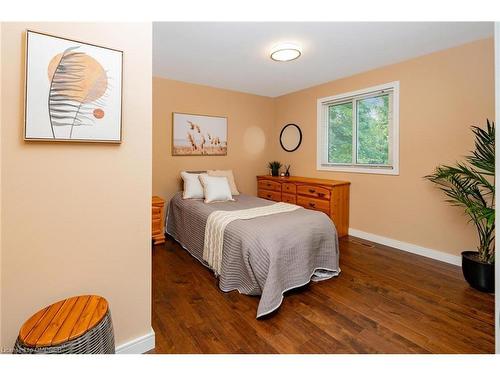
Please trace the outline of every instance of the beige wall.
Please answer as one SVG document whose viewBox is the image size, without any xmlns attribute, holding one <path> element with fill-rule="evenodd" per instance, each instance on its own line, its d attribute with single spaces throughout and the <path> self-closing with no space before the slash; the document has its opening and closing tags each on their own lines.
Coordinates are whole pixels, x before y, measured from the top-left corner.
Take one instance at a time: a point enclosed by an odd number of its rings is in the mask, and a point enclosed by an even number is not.
<svg viewBox="0 0 500 375">
<path fill-rule="evenodd" d="M 493 39 L 486 39 L 320 85 L 276 98 L 263 97 L 159 78 L 153 78 L 153 193 L 169 198 L 179 187 L 178 177 L 181 170 L 202 170 L 210 168 L 232 168 L 242 192 L 255 194 L 255 174 L 267 173 L 266 165 L 269 160 L 278 159 L 283 163 L 292 165 L 291 171 L 294 175 L 351 180 L 351 228 L 456 255 L 465 249 L 474 249 L 477 243 L 476 233 L 460 210 L 444 204 L 441 192 L 422 178 L 441 163 L 450 163 L 459 159 L 473 147 L 470 125 L 484 125 L 486 118 L 494 119 L 494 94 Z M 393 81 L 400 81 L 400 176 L 316 171 L 316 100 L 320 98 L 373 86 Z M 229 149 L 227 157 L 171 157 L 171 113 L 182 112 L 229 116 Z M 284 152 L 279 145 L 279 133 L 283 125 L 290 122 L 299 124 L 303 132 L 303 142 L 299 150 L 293 153 Z"/>
<path fill-rule="evenodd" d="M 479 41 L 306 89 L 276 98 L 275 103 L 275 127 L 272 135 L 274 156 L 283 163 L 290 163 L 292 174 L 351 181 L 351 228 L 457 255 L 464 249 L 475 249 L 477 242 L 476 233 L 459 209 L 447 206 L 441 192 L 422 178 L 440 163 L 450 163 L 460 158 L 473 147 L 473 139 L 469 126 L 474 125 L 485 125 L 486 118 L 494 119 L 494 76 L 493 39 Z M 400 80 L 400 176 L 366 174 L 325 172 L 316 170 L 316 105 L 319 98 L 360 89 L 397 80 Z M 287 153 L 281 150 L 278 140 L 280 128 L 290 122 L 299 124 L 303 132 L 303 144 L 295 153 Z"/>
<path fill-rule="evenodd" d="M 40 308 L 54 301 L 73 295 L 88 293 L 100 294 L 109 300 L 113 318 L 117 346 L 150 332 L 151 284 L 150 200 L 151 194 L 151 80 L 152 32 L 150 24 L 128 23 L 109 24 L 49 23 L 44 24 L 8 23 L 3 25 L 1 37 L 2 45 L 1 81 L 3 94 L 1 119 L 2 203 L 1 251 L 2 325 L 1 345 L 5 348 L 12 347 L 19 328 L 23 321 Z M 22 141 L 23 118 L 24 43 L 26 28 L 124 50 L 123 132 L 124 138 L 122 145 L 101 144 L 29 143 Z"/>
<path fill-rule="evenodd" d="M 272 133 L 274 114 L 273 99 L 265 97 L 159 78 L 154 77 L 153 82 L 153 193 L 168 199 L 180 188 L 179 173 L 184 170 L 233 169 L 238 188 L 243 192 L 249 194 L 256 194 L 256 175 L 267 172 L 267 163 L 271 157 L 272 146 L 269 137 Z M 178 112 L 224 116 L 228 116 L 228 156 L 171 156 L 172 118 L 172 112 Z"/>
</svg>

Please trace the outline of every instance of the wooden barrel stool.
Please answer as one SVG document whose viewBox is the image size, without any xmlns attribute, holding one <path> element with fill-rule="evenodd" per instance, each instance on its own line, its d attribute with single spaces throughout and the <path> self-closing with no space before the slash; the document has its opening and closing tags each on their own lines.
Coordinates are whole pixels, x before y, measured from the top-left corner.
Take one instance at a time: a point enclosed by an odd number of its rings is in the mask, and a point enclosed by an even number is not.
<svg viewBox="0 0 500 375">
<path fill-rule="evenodd" d="M 108 302 L 102 297 L 94 295 L 84 295 L 66 299 L 55 303 L 37 312 L 22 325 L 14 348 L 13 354 L 115 354 L 113 326 Z"/>
</svg>

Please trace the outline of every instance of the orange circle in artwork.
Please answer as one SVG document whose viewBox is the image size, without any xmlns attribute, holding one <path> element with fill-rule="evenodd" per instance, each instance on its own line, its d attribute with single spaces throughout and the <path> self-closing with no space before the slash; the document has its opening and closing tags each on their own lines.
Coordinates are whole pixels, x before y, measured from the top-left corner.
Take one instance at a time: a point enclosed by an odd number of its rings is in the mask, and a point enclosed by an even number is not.
<svg viewBox="0 0 500 375">
<path fill-rule="evenodd" d="M 102 109 L 98 108 L 93 111 L 93 113 L 94 117 L 98 119 L 99 119 L 103 118 L 105 113 L 104 112 Z"/>
<path fill-rule="evenodd" d="M 108 81 L 107 73 L 99 62 L 91 56 L 81 52 L 74 51 L 69 53 L 61 53 L 53 57 L 49 64 L 47 74 L 50 83 L 54 78 L 54 76 L 63 57 L 71 59 L 73 67 L 71 69 L 78 69 L 77 75 L 81 76 L 78 85 L 73 84 L 68 86 L 64 91 L 65 95 L 81 103 L 90 103 L 100 98 L 107 91 Z M 67 79 L 65 74 L 60 73 L 60 76 L 56 77 L 59 80 Z"/>
</svg>

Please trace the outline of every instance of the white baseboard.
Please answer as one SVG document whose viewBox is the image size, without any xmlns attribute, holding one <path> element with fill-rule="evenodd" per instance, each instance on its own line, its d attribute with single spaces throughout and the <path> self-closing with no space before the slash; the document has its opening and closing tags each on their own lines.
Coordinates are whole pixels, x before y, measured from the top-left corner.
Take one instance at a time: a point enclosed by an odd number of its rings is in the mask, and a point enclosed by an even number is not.
<svg viewBox="0 0 500 375">
<path fill-rule="evenodd" d="M 155 348 L 155 332 L 151 327 L 151 331 L 147 334 L 143 336 L 134 339 L 119 346 L 115 350 L 116 354 L 142 354 Z"/>
<path fill-rule="evenodd" d="M 453 255 L 436 250 L 405 242 L 358 230 L 357 229 L 349 228 L 349 235 L 391 247 L 404 251 L 415 254 L 441 261 L 455 265 L 461 266 L 461 257 Z"/>
</svg>

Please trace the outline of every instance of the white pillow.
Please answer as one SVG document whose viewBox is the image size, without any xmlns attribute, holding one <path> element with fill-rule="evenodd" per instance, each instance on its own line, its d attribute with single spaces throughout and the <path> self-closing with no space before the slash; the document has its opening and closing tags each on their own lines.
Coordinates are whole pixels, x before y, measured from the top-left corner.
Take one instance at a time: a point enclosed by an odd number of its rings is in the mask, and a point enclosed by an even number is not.
<svg viewBox="0 0 500 375">
<path fill-rule="evenodd" d="M 204 198 L 204 190 L 199 178 L 202 174 L 189 173 L 184 171 L 180 173 L 184 183 L 183 199 L 200 199 Z"/>
<path fill-rule="evenodd" d="M 234 197 L 234 195 L 238 195 L 240 194 L 237 188 L 234 178 L 233 171 L 231 170 L 208 170 L 207 173 L 210 176 L 222 176 L 227 177 L 229 185 L 230 185 L 231 193 Z"/>
<path fill-rule="evenodd" d="M 233 201 L 234 199 L 232 198 L 231 191 L 227 178 L 225 177 L 208 176 L 207 174 L 200 174 L 199 179 L 203 187 L 205 198 L 205 203 L 208 203 L 216 201 Z"/>
</svg>

